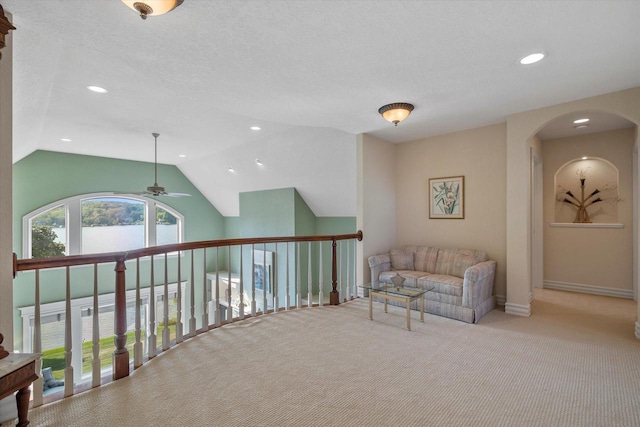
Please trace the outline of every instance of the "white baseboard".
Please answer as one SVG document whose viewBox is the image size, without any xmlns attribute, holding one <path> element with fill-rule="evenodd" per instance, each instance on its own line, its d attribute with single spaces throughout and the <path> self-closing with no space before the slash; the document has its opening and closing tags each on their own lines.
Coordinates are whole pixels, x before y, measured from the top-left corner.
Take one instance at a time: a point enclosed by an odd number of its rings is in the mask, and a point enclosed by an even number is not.
<svg viewBox="0 0 640 427">
<path fill-rule="evenodd" d="M 506 303 L 506 296 L 504 295 L 495 295 L 496 299 L 496 304 L 502 306 L 504 306 Z"/>
<path fill-rule="evenodd" d="M 508 314 L 520 316 L 525 317 L 530 317 L 531 313 L 531 308 L 530 304 L 523 305 L 519 304 L 509 303 L 505 303 L 505 313 Z"/>
<path fill-rule="evenodd" d="M 624 289 L 610 288 L 597 286 L 555 281 L 544 281 L 543 286 L 546 289 L 553 289 L 567 291 L 578 292 L 599 295 L 629 299 L 633 299 L 633 290 L 629 289 Z"/>
</svg>

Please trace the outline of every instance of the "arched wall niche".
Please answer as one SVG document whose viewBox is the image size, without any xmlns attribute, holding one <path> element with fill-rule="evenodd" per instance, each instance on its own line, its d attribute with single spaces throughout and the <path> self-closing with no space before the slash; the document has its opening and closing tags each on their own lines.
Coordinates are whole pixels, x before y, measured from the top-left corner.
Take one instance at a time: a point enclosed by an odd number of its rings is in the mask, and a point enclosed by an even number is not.
<svg viewBox="0 0 640 427">
<path fill-rule="evenodd" d="M 570 161 L 561 166 L 554 175 L 555 200 L 554 219 L 556 223 L 617 223 L 619 219 L 618 211 L 619 193 L 619 170 L 614 164 L 605 159 L 597 157 L 582 157 Z M 585 208 L 586 216 L 581 214 L 581 206 Z"/>
</svg>

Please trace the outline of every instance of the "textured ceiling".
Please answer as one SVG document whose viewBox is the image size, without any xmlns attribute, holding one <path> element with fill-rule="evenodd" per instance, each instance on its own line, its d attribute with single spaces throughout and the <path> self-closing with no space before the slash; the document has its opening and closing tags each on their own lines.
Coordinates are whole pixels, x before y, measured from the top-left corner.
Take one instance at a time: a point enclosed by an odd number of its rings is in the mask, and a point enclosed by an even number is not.
<svg viewBox="0 0 640 427">
<path fill-rule="evenodd" d="M 317 215 L 356 215 L 356 135 L 363 132 L 396 143 L 505 121 L 509 114 L 619 90 L 640 85 L 640 1 L 297 1 L 185 0 L 182 6 L 166 15 L 142 20 L 119 0 L 1 0 L 6 11 L 12 13 L 14 22 L 14 162 L 39 149 L 148 161 L 153 161 L 153 132 L 159 132 L 159 162 L 177 165 L 224 215 L 238 215 L 238 192 L 296 186 Z M 376 110 L 385 103 L 407 101 L 416 106 L 410 117 L 396 128 L 380 118 Z M 520 66 L 518 59 L 539 49 L 548 52 L 546 60 L 528 67 Z M 87 85 L 105 86 L 110 92 L 103 96 L 86 90 Z M 255 165 L 255 157 L 265 162 L 263 168 Z M 261 131 L 248 130 L 253 124 L 262 127 Z"/>
</svg>

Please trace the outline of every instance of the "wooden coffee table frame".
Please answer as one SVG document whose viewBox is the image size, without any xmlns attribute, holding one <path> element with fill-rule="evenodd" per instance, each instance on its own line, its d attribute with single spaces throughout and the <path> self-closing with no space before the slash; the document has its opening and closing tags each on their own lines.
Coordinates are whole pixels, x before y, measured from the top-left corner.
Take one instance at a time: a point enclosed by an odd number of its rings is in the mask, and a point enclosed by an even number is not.
<svg viewBox="0 0 640 427">
<path fill-rule="evenodd" d="M 407 322 L 406 326 L 408 331 L 411 331 L 410 324 L 411 318 L 410 314 L 411 310 L 411 302 L 417 299 L 420 299 L 420 321 L 424 323 L 424 294 L 429 290 L 417 290 L 418 294 L 406 294 L 400 293 L 405 289 L 401 287 L 387 286 L 386 285 L 376 289 L 364 286 L 364 288 L 369 290 L 369 316 L 370 320 L 373 320 L 373 296 L 380 296 L 384 301 L 384 312 L 387 313 L 387 304 L 388 300 L 406 303 L 406 314 Z"/>
</svg>

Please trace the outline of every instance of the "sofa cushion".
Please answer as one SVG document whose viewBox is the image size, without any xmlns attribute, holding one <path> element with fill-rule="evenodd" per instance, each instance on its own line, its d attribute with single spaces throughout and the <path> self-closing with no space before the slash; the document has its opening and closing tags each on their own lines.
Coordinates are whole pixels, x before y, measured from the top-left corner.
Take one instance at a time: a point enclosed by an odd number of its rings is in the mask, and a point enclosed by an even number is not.
<svg viewBox="0 0 640 427">
<path fill-rule="evenodd" d="M 427 275 L 427 273 L 419 271 L 409 270 L 395 270 L 393 271 L 381 272 L 379 276 L 379 283 L 392 283 L 391 278 L 398 274 L 406 279 L 403 286 L 408 287 L 418 287 L 417 282 L 418 279 Z"/>
<path fill-rule="evenodd" d="M 436 274 L 431 274 L 427 276 L 421 277 L 417 280 L 417 286 L 423 289 L 430 287 L 434 288 L 431 292 L 462 297 L 463 291 L 463 279 L 455 276 Z"/>
<path fill-rule="evenodd" d="M 413 258 L 414 256 L 413 252 L 402 249 L 392 249 L 390 254 L 391 262 L 391 266 L 393 270 L 414 270 L 414 262 Z"/>
<path fill-rule="evenodd" d="M 418 271 L 422 271 L 430 273 L 435 273 L 436 269 L 436 264 L 438 253 L 438 248 L 426 247 L 418 247 L 414 254 L 414 269 Z"/>
<path fill-rule="evenodd" d="M 476 264 L 487 260 L 486 252 L 468 249 L 457 249 L 447 248 L 439 250 L 436 263 L 435 273 L 437 274 L 450 275 L 463 278 L 466 269 Z"/>
</svg>

